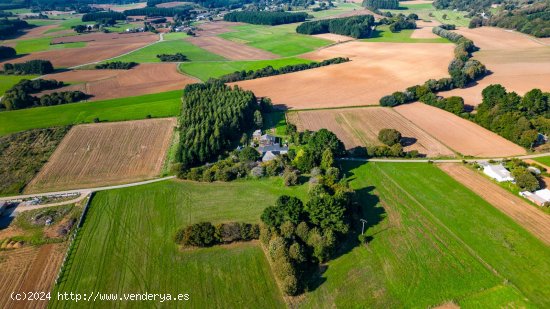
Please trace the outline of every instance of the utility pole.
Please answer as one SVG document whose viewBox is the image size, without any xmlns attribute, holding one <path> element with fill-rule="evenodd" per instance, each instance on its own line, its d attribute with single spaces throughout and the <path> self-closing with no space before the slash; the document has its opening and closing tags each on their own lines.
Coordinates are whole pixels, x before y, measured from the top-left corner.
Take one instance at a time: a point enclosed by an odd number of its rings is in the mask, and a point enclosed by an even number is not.
<svg viewBox="0 0 550 309">
<path fill-rule="evenodd" d="M 360 220 L 362 223 L 362 233 L 361 233 L 363 236 L 364 232 L 365 223 L 367 223 L 367 220 L 363 219 L 360 219 Z"/>
</svg>

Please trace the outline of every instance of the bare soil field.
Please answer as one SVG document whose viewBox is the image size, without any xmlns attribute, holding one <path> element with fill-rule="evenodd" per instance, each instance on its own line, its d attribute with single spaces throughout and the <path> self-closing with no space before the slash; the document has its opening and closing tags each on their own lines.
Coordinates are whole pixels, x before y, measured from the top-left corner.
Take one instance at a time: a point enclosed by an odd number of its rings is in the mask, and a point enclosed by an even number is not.
<svg viewBox="0 0 550 309">
<path fill-rule="evenodd" d="M 345 63 L 287 74 L 240 82 L 236 84 L 246 89 L 254 91 L 257 96 L 265 96 L 270 97 L 278 108 L 293 109 L 303 109 L 371 105 L 377 105 L 381 97 L 406 88 L 416 84 L 420 84 L 431 78 L 437 79 L 448 76 L 447 67 L 453 56 L 453 44 L 430 43 L 425 44 L 389 43 L 371 43 L 354 41 L 328 47 L 305 55 L 300 57 L 318 61 L 336 57 L 349 57 L 352 61 Z"/>
<path fill-rule="evenodd" d="M 214 36 L 206 36 L 199 36 L 187 38 L 187 41 L 199 47 L 228 59 L 233 60 L 262 60 L 279 58 L 279 56 L 269 52 L 246 45 Z"/>
<path fill-rule="evenodd" d="M 436 21 L 428 22 L 423 21 L 419 19 L 416 23 L 418 28 L 414 30 L 411 36 L 411 38 L 425 39 L 438 38 L 440 37 L 438 36 L 432 32 L 433 27 L 440 25 L 440 23 Z"/>
<path fill-rule="evenodd" d="M 478 125 L 453 114 L 438 108 L 421 103 L 413 103 L 399 106 L 394 108 L 397 112 L 450 148 L 464 155 L 480 157 L 503 157 L 526 154 L 525 149 Z"/>
<path fill-rule="evenodd" d="M 490 27 L 483 27 L 474 29 L 461 28 L 457 32 L 474 41 L 475 45 L 480 47 L 480 51 L 474 53 L 474 58 L 482 62 L 493 73 L 479 80 L 476 84 L 464 89 L 457 89 L 440 94 L 447 96 L 455 95 L 463 97 L 468 105 L 477 106 L 482 100 L 481 91 L 486 87 L 492 84 L 502 84 L 507 90 L 516 92 L 521 95 L 534 88 L 539 88 L 545 91 L 550 91 L 550 47 L 544 41 L 513 31 Z"/>
<path fill-rule="evenodd" d="M 492 205 L 513 219 L 531 233 L 538 238 L 550 245 L 550 216 L 542 211 L 531 205 L 518 196 L 516 196 L 478 173 L 461 164 L 440 164 L 439 167 L 441 169 L 484 199 Z"/>
<path fill-rule="evenodd" d="M 5 308 L 46 308 L 48 301 L 12 301 L 9 295 L 13 292 L 50 292 L 54 284 L 66 250 L 66 243 L 56 243 L 43 245 L 39 247 L 29 246 L 18 249 L 0 252 L 0 266 L 2 269 L 2 276 L 0 276 L 0 307 Z"/>
<path fill-rule="evenodd" d="M 26 192 L 53 191 L 60 189 L 73 189 L 118 184 L 154 178 L 160 173 L 166 152 L 170 144 L 176 121 L 175 117 L 164 119 L 153 119 L 110 123 L 88 124 L 73 127 L 65 137 L 48 162 L 26 188 Z"/>
<path fill-rule="evenodd" d="M 361 108 L 330 110 L 324 110 L 302 111 L 289 113 L 289 119 L 292 123 L 296 124 L 299 130 L 317 130 L 324 128 L 331 130 L 343 141 L 347 149 L 358 146 L 375 145 L 381 145 L 378 139 L 378 134 L 381 129 L 388 128 L 392 128 L 401 132 L 404 138 L 404 146 L 405 151 L 416 150 L 420 153 L 429 157 L 454 156 L 454 153 L 448 148 L 424 131 L 419 128 L 396 112 L 389 108 L 377 107 L 369 107 L 365 108 Z"/>
<path fill-rule="evenodd" d="M 326 33 L 322 34 L 313 35 L 311 36 L 323 39 L 324 39 L 335 42 L 343 42 L 355 40 L 353 37 L 329 33 Z"/>
<path fill-rule="evenodd" d="M 235 22 L 217 21 L 215 22 L 208 22 L 200 24 L 197 25 L 198 31 L 197 30 L 197 35 L 202 36 L 214 36 L 231 31 L 231 27 L 233 26 L 244 25 L 244 23 Z"/>
<path fill-rule="evenodd" d="M 86 47 L 80 48 L 70 48 L 33 53 L 19 58 L 10 60 L 5 62 L 23 62 L 36 59 L 50 60 L 55 67 L 70 67 L 108 59 L 124 54 L 154 42 L 158 40 L 158 35 L 150 33 L 122 34 L 102 34 L 91 34 L 89 38 L 85 35 L 79 36 L 75 36 L 74 39 L 85 40 L 92 38 L 94 39 L 88 43 Z M 59 38 L 65 42 L 71 42 L 68 40 L 73 40 L 73 37 Z"/>
<path fill-rule="evenodd" d="M 189 76 L 181 74 L 177 71 L 177 65 L 173 63 L 149 63 L 145 64 L 141 64 L 129 70 L 74 70 L 48 75 L 47 78 L 52 79 L 75 83 L 86 81 L 85 82 L 49 91 L 43 92 L 43 94 L 56 91 L 79 90 L 93 96 L 90 100 L 92 101 L 140 95 L 182 89 L 188 84 L 199 82 L 199 80 Z"/>
</svg>

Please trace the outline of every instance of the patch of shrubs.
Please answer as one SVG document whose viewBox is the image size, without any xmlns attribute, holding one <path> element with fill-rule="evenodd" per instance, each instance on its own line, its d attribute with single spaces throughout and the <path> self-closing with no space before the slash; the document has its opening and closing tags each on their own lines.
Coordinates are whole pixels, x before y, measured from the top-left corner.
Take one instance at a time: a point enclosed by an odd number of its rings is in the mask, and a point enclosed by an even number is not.
<svg viewBox="0 0 550 309">
<path fill-rule="evenodd" d="M 398 32 L 405 29 L 416 29 L 416 24 L 415 20 L 419 17 L 415 14 L 410 14 L 407 18 L 404 14 L 399 14 L 395 16 L 382 18 L 378 23 L 383 24 L 389 25 L 390 32 Z"/>
<path fill-rule="evenodd" d="M 4 63 L 4 74 L 16 74 L 20 75 L 27 74 L 34 74 L 43 75 L 51 73 L 55 70 L 51 62 L 46 60 L 31 60 L 23 63 L 14 63 L 16 64 L 8 63 Z"/>
<path fill-rule="evenodd" d="M 248 241 L 259 238 L 260 232 L 259 224 L 254 224 L 234 222 L 224 223 L 214 225 L 209 222 L 202 222 L 190 225 L 177 231 L 175 238 L 176 243 L 186 246 L 205 247 L 221 244 L 227 244 L 239 241 Z"/>
<path fill-rule="evenodd" d="M 188 61 L 188 57 L 181 53 L 177 53 L 175 54 L 160 54 L 156 56 L 156 57 L 160 59 L 161 62 L 181 62 Z"/>
<path fill-rule="evenodd" d="M 116 62 L 111 62 L 95 65 L 95 69 L 113 69 L 124 70 L 128 70 L 138 65 L 138 63 L 134 62 L 128 62 L 114 61 Z"/>
<path fill-rule="evenodd" d="M 6 110 L 11 110 L 22 109 L 32 107 L 57 105 L 76 102 L 86 99 L 88 96 L 80 91 L 75 91 L 55 92 L 38 97 L 32 96 L 30 95 L 32 94 L 47 90 L 55 89 L 64 86 L 63 82 L 51 80 L 36 79 L 38 80 L 22 80 L 7 91 L 4 95 L 1 103 Z"/>
</svg>

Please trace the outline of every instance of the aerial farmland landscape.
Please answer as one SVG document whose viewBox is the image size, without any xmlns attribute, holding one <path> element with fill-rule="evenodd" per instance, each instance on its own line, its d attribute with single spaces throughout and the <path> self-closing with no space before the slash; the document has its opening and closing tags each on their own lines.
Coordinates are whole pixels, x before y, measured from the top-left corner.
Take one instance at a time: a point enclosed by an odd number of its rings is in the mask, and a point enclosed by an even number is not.
<svg viewBox="0 0 550 309">
<path fill-rule="evenodd" d="M 550 0 L 253 0 L 0 0 L 0 308 L 550 308 Z"/>
</svg>

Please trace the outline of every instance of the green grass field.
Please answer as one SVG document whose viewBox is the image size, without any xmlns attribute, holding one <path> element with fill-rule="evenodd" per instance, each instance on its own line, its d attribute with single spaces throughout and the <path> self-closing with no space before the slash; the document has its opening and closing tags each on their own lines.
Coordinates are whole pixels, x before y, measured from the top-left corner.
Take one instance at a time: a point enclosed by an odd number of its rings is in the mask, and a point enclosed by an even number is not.
<svg viewBox="0 0 550 309">
<path fill-rule="evenodd" d="M 25 54 L 49 50 L 67 48 L 79 48 L 87 46 L 85 42 L 76 42 L 61 44 L 51 44 L 52 38 L 37 38 L 35 39 L 21 40 L 17 41 L 15 48 L 18 54 Z"/>
<path fill-rule="evenodd" d="M 290 188 L 284 187 L 281 179 L 273 178 L 264 180 L 240 181 L 228 183 L 198 183 L 175 181 L 168 181 L 142 186 L 98 193 L 94 198 L 84 225 L 81 230 L 60 286 L 53 291 L 124 293 L 190 293 L 190 302 L 178 304 L 179 307 L 202 308 L 224 307 L 229 308 L 276 308 L 285 307 L 262 250 L 256 243 L 244 243 L 210 248 L 181 251 L 173 241 L 176 230 L 189 224 L 207 220 L 215 223 L 227 221 L 258 222 L 262 210 L 273 203 L 281 193 L 304 197 L 306 186 Z M 128 307 L 153 307 L 153 303 L 138 302 L 128 303 L 79 303 L 78 306 L 91 307 L 102 305 Z M 52 308 L 71 306 L 67 303 L 52 301 Z M 155 303 L 156 307 L 163 305 Z"/>
<path fill-rule="evenodd" d="M 401 13 L 407 15 L 411 13 L 417 14 L 421 19 L 428 20 L 436 20 L 442 23 L 454 24 L 458 26 L 462 26 L 467 27 L 469 24 L 470 18 L 466 17 L 467 12 L 448 10 L 438 10 L 429 3 L 423 4 L 408 4 L 405 2 L 400 2 L 400 9 L 396 10 L 381 10 L 384 11 L 389 11 L 393 14 L 397 14 Z M 443 18 L 445 14 L 447 16 Z"/>
<path fill-rule="evenodd" d="M 77 25 L 83 24 L 84 26 L 87 22 L 82 22 L 81 17 L 69 17 L 65 19 L 61 21 L 60 20 L 58 27 L 47 30 L 45 33 L 46 34 L 58 32 L 65 30 L 69 30 L 73 27 Z"/>
<path fill-rule="evenodd" d="M 330 307 L 397 308 L 428 308 L 452 301 L 463 308 L 548 307 L 550 303 L 547 275 L 550 270 L 550 248 L 520 227 L 516 223 L 434 166 L 428 164 L 370 163 L 356 166 L 349 163 L 352 169 L 348 174 L 362 201 L 363 216 L 372 226 L 366 231 L 372 238 L 367 246 L 356 247 L 328 264 L 328 269 L 322 276 L 325 281 L 315 290 L 307 294 L 300 307 L 308 308 Z"/>
<path fill-rule="evenodd" d="M 18 83 L 20 80 L 25 79 L 32 79 L 38 76 L 36 75 L 0 75 L 0 96 L 1 96 L 9 89 L 14 85 Z"/>
<path fill-rule="evenodd" d="M 94 118 L 98 118 L 102 121 L 117 121 L 143 119 L 148 115 L 155 117 L 169 117 L 176 116 L 180 113 L 181 99 L 182 92 L 179 90 L 162 93 L 93 102 L 77 103 L 46 107 L 41 107 L 10 111 L 0 112 L 0 136 L 10 133 L 36 128 L 46 128 L 56 126 L 68 125 L 92 122 Z"/>
<path fill-rule="evenodd" d="M 245 44 L 274 53 L 283 57 L 287 57 L 294 56 L 315 50 L 316 49 L 331 44 L 330 41 L 296 33 L 295 31 L 297 24 L 286 24 L 288 25 L 274 26 L 250 25 L 233 26 L 233 31 L 221 34 L 219 36 L 226 39 Z"/>
<path fill-rule="evenodd" d="M 550 167 L 550 156 L 546 156 L 544 157 L 543 157 L 536 158 L 532 159 L 542 164 Z"/>
<path fill-rule="evenodd" d="M 311 15 L 316 19 L 320 19 L 334 16 L 335 15 L 341 14 L 354 11 L 355 10 L 361 10 L 362 8 L 360 4 L 352 3 L 335 3 L 336 7 L 328 10 L 324 10 L 315 12 L 311 11 L 313 10 L 301 11 L 298 12 L 306 12 L 310 15 Z"/>
<path fill-rule="evenodd" d="M 425 39 L 411 38 L 411 36 L 414 31 L 413 29 L 407 29 L 394 33 L 390 31 L 388 26 L 379 26 L 374 32 L 371 37 L 367 39 L 363 39 L 363 41 L 368 42 L 384 42 L 407 43 L 452 43 L 448 40 L 440 37 L 431 39 Z"/>
<path fill-rule="evenodd" d="M 157 62 L 161 62 L 155 55 L 162 54 L 168 54 L 183 53 L 191 61 L 218 61 L 225 60 L 224 58 L 218 55 L 211 53 L 188 42 L 183 40 L 171 40 L 157 43 L 133 52 L 127 55 L 116 58 L 110 61 L 132 61 L 140 63 Z"/>
<path fill-rule="evenodd" d="M 249 61 L 225 61 L 203 62 L 188 62 L 180 64 L 179 70 L 185 73 L 196 77 L 204 81 L 208 80 L 210 78 L 215 78 L 238 71 L 247 70 L 255 70 L 263 68 L 269 65 L 273 66 L 274 68 L 278 68 L 289 65 L 308 63 L 313 62 L 309 60 L 291 57 L 292 58 L 285 58 L 269 60 Z"/>
</svg>

